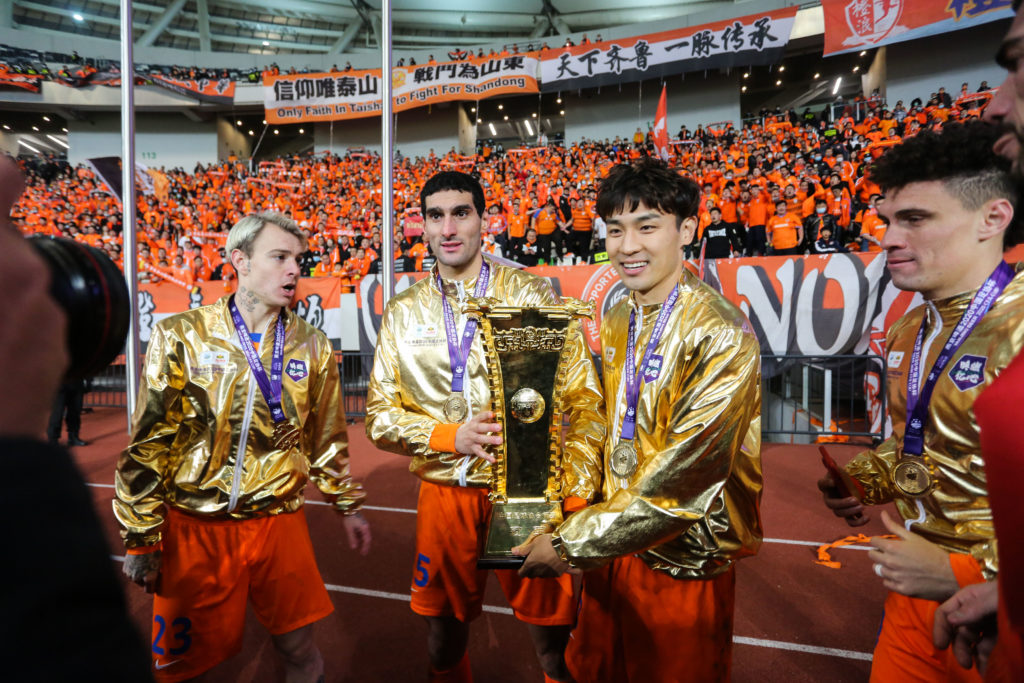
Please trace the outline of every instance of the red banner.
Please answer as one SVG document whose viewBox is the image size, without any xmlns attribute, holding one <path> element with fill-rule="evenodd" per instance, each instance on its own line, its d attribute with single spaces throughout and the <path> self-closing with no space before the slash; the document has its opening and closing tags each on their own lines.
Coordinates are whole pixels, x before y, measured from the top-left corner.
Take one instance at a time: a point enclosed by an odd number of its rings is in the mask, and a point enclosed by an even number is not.
<svg viewBox="0 0 1024 683">
<path fill-rule="evenodd" d="M 822 0 L 825 23 L 825 56 L 870 48 L 958 30 L 1014 16 L 1010 0 Z"/>
<path fill-rule="evenodd" d="M 7 88 L 15 88 L 24 90 L 35 93 L 39 93 L 41 89 L 42 76 L 38 74 L 26 74 L 9 71 L 5 66 L 0 66 L 0 87 Z"/>
</svg>

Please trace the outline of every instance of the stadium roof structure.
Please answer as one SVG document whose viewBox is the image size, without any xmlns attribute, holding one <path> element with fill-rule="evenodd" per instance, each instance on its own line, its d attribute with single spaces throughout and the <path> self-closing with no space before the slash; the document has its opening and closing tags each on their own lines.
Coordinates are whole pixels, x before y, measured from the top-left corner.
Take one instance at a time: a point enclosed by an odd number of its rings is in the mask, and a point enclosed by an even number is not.
<svg viewBox="0 0 1024 683">
<path fill-rule="evenodd" d="M 133 0 L 133 16 L 136 45 L 209 52 L 227 52 L 274 55 L 287 54 L 330 54 L 380 52 L 380 0 Z M 667 20 L 711 9 L 732 9 L 738 14 L 756 11 L 758 3 L 727 0 L 547 0 L 394 0 L 392 7 L 392 41 L 394 50 L 418 51 L 435 50 L 444 55 L 450 49 L 493 44 L 540 44 L 548 36 L 601 30 L 626 24 Z M 117 41 L 119 32 L 119 0 L 0 0 L 0 24 L 63 36 L 86 36 Z"/>
</svg>

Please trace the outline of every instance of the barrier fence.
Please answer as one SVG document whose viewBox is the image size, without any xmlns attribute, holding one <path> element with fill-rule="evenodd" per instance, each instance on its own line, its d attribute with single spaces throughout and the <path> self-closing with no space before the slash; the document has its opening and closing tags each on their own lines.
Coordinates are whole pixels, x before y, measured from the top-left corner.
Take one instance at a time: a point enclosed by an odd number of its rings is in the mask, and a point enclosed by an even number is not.
<svg viewBox="0 0 1024 683">
<path fill-rule="evenodd" d="M 816 441 L 874 441 L 883 439 L 881 419 L 873 429 L 866 394 L 866 375 L 877 379 L 877 389 L 882 402 L 882 416 L 886 411 L 885 358 L 872 355 L 812 356 L 801 355 L 763 355 L 762 360 L 762 434 L 766 441 L 783 441 L 793 443 L 810 443 Z M 342 384 L 344 410 L 349 419 L 365 417 L 367 390 L 374 354 L 366 352 L 338 352 L 339 368 Z M 126 378 L 124 361 L 122 357 L 91 380 L 84 404 L 90 407 L 126 407 Z"/>
</svg>

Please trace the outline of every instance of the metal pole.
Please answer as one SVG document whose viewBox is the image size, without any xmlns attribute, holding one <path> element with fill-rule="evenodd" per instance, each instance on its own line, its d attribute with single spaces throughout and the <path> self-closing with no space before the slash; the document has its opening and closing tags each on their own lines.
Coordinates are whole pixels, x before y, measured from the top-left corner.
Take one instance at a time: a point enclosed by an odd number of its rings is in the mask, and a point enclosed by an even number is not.
<svg viewBox="0 0 1024 683">
<path fill-rule="evenodd" d="M 138 392 L 138 386 L 141 369 L 140 358 L 140 332 L 137 307 L 138 293 L 137 264 L 135 166 L 134 70 L 133 57 L 132 0 L 120 0 L 121 80 L 122 197 L 122 235 L 124 247 L 124 271 L 129 291 L 131 304 L 130 331 L 126 348 L 126 400 L 129 428 Z"/>
<path fill-rule="evenodd" d="M 393 147 L 394 140 L 392 106 L 392 59 L 391 0 L 382 0 L 381 10 L 382 90 L 382 109 L 381 124 L 382 146 L 381 160 L 382 166 L 382 203 L 383 213 L 381 266 L 380 270 L 382 281 L 382 303 L 386 305 L 395 292 L 394 269 L 394 242 L 393 162 L 394 158 Z"/>
</svg>

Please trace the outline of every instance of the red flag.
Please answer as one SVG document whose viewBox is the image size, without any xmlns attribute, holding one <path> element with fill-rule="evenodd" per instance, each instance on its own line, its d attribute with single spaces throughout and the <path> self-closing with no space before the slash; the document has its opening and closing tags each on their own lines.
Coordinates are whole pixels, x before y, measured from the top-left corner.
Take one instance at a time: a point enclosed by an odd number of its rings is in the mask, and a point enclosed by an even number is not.
<svg viewBox="0 0 1024 683">
<path fill-rule="evenodd" d="M 653 134 L 653 139 L 657 155 L 663 160 L 667 162 L 669 159 L 669 142 L 667 118 L 667 86 L 663 86 L 655 118 Z"/>
</svg>

